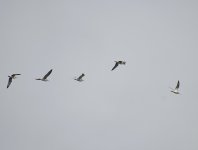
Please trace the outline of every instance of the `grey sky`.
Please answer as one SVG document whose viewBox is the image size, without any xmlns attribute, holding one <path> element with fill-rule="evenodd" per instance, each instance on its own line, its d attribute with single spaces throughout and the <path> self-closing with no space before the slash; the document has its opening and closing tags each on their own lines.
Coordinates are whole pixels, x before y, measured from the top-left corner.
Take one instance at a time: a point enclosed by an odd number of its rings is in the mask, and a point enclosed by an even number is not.
<svg viewBox="0 0 198 150">
<path fill-rule="evenodd" d="M 198 150 L 198 121 L 197 96 L 198 72 L 196 66 L 198 62 L 198 42 L 198 2 L 191 0 L 182 1 L 176 0 L 149 1 L 127 0 L 73 1 L 59 0 L 55 1 L 39 0 L 0 0 L 0 62 L 1 66 L 0 83 L 0 150 L 7 150 L 188 150 Z M 13 73 L 22 73 L 7 90 L 6 88 L 8 76 Z M 181 95 L 175 95 L 171 93 L 169 87 L 175 87 L 177 80 L 181 80 Z M 54 69 L 49 78 L 49 82 L 45 83 L 34 79 L 46 74 L 50 69 Z M 115 71 L 110 71 L 114 64 L 114 60 L 125 60 L 127 65 L 118 67 Z M 85 81 L 81 83 L 76 82 L 73 78 L 85 72 Z"/>
</svg>

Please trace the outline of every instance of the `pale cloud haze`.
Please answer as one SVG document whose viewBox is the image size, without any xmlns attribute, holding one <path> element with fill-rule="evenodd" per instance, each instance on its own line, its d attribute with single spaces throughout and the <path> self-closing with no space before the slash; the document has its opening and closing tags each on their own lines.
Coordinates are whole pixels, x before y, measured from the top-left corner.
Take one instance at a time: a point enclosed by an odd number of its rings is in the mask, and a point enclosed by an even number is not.
<svg viewBox="0 0 198 150">
<path fill-rule="evenodd" d="M 191 0 L 177 0 L 167 1 L 110 0 L 90 1 L 92 0 L 76 1 L 59 0 L 55 1 L 39 0 L 0 0 L 0 67 L 0 150 L 198 150 L 198 144 L 198 108 L 198 94 L 197 90 L 198 80 L 198 71 L 196 66 L 198 62 L 198 41 L 198 2 Z M 11 85 L 7 90 L 8 75 L 14 73 L 22 73 Z M 171 94 L 169 87 L 175 87 L 178 79 L 181 83 L 180 95 Z M 35 79 L 44 76 L 50 69 L 54 69 L 49 78 L 49 82 L 36 81 Z M 127 61 L 125 66 L 120 66 L 111 72 L 115 60 Z M 79 83 L 73 78 L 85 72 L 84 82 Z"/>
</svg>

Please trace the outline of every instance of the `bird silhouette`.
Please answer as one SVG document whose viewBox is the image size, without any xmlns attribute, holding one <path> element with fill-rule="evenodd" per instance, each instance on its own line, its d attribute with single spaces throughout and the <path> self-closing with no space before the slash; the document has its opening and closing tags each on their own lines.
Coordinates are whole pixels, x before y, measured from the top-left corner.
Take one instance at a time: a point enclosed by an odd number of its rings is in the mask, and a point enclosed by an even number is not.
<svg viewBox="0 0 198 150">
<path fill-rule="evenodd" d="M 21 75 L 22 74 L 12 74 L 11 76 L 7 76 L 9 77 L 7 87 L 8 89 L 11 84 L 13 79 L 17 79 L 16 78 L 17 75 Z"/>
<path fill-rule="evenodd" d="M 124 61 L 115 61 L 115 64 L 111 71 L 113 71 L 116 67 L 117 69 L 118 65 L 125 65 L 127 63 Z"/>
<path fill-rule="evenodd" d="M 52 73 L 52 69 L 42 78 L 38 78 L 35 80 L 48 81 L 47 79 L 50 74 Z"/>
</svg>

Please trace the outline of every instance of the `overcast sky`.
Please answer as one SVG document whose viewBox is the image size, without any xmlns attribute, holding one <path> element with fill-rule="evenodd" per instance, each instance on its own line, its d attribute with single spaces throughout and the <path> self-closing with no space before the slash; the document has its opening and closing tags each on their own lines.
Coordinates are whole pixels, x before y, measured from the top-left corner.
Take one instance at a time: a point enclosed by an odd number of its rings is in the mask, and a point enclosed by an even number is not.
<svg viewBox="0 0 198 150">
<path fill-rule="evenodd" d="M 197 90 L 198 82 L 198 27 L 198 1 L 192 0 L 142 0 L 91 0 L 16 0 L 0 0 L 0 91 L 0 150 L 7 150 L 198 150 L 198 94 Z M 14 73 L 21 73 L 22 75 L 12 82 L 11 86 L 7 89 L 8 76 Z M 50 69 L 54 69 L 49 78 L 49 82 L 36 81 L 35 78 L 43 77 Z M 175 88 L 178 79 L 181 83 L 180 95 L 176 95 L 170 92 L 170 87 Z M 126 61 L 126 65 L 120 66 L 111 72 L 115 60 L 121 60 Z M 80 83 L 72 79 L 81 74 L 85 73 L 84 82 Z"/>
</svg>

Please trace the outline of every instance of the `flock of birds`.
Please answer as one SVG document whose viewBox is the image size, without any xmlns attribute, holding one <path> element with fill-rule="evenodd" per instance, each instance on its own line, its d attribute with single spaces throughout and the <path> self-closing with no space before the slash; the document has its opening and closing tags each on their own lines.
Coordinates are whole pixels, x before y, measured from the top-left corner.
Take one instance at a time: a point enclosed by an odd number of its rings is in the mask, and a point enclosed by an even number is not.
<svg viewBox="0 0 198 150">
<path fill-rule="evenodd" d="M 16 75 L 17 76 L 22 74 L 12 74 L 11 76 L 7 76 L 9 77 L 7 87 L 8 89 L 11 84 L 13 79 L 16 79 Z M 171 92 L 173 92 L 175 94 L 180 94 L 178 90 L 180 86 L 180 82 L 179 79 L 176 86 L 173 90 L 173 88 L 171 88 Z M 48 81 L 48 79 L 47 79 L 50 74 L 52 73 L 52 68 L 48 73 L 43 76 L 43 78 L 38 78 L 35 80 Z M 124 61 L 115 61 L 115 65 L 114 66 L 111 70 L 112 71 L 120 65 L 124 65 L 127 63 Z M 73 79 L 79 82 L 82 82 L 83 80 L 82 78 L 86 75 L 83 73 L 77 78 L 75 78 Z"/>
</svg>

